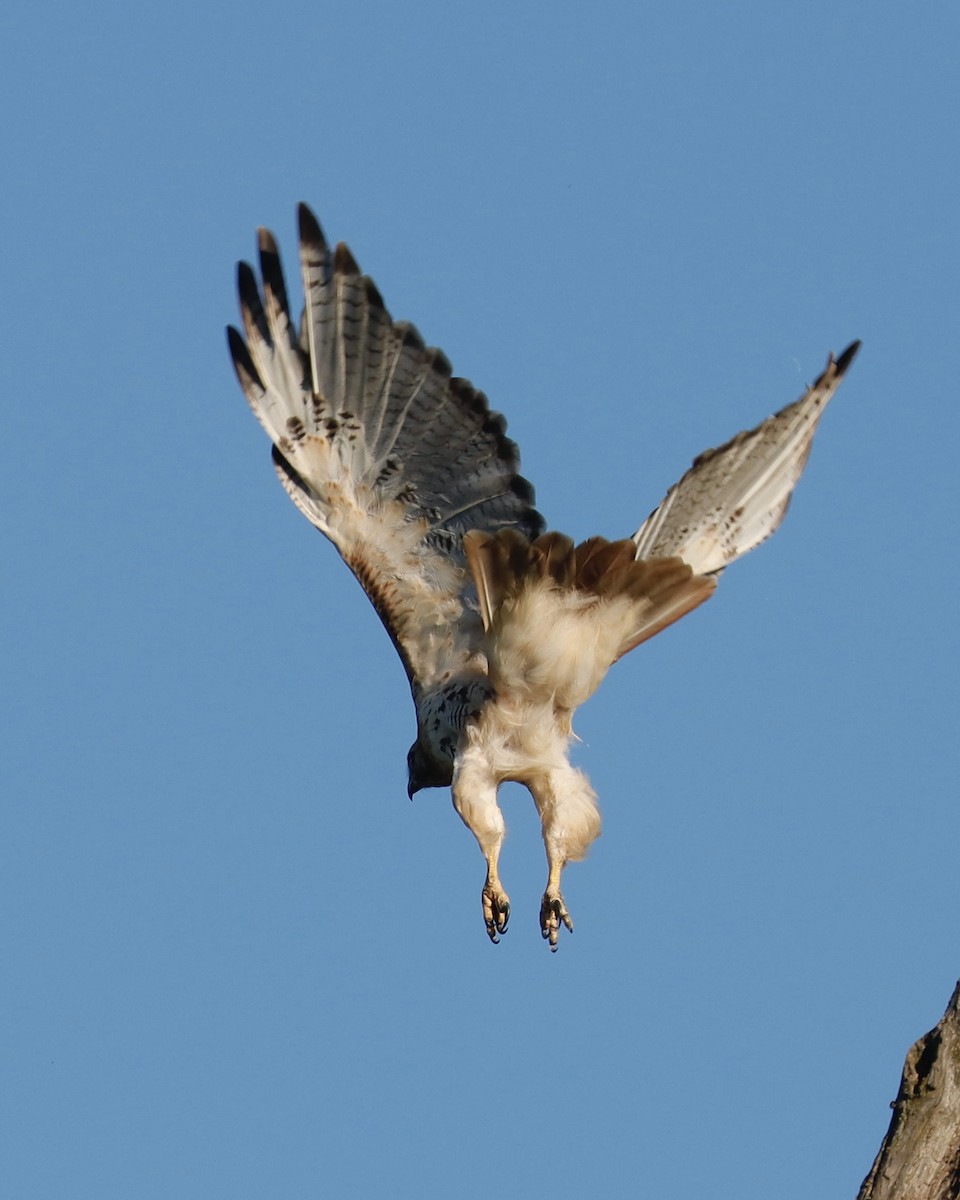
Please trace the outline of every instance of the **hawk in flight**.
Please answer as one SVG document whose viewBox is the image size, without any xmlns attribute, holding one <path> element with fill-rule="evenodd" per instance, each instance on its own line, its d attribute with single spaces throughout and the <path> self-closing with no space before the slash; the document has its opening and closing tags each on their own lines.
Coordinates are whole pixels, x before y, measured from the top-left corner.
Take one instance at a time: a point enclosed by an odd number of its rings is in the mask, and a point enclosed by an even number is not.
<svg viewBox="0 0 960 1200">
<path fill-rule="evenodd" d="M 857 341 L 835 358 L 802 397 L 752 429 L 701 455 L 630 539 L 591 538 L 579 544 L 559 532 L 547 532 L 503 418 L 469 382 L 455 376 L 443 352 L 426 346 L 413 324 L 393 321 L 372 279 L 362 274 L 346 245 L 329 246 L 312 212 L 299 206 L 300 268 L 306 304 L 298 326 L 291 317 L 277 246 L 270 232 L 259 231 L 260 284 L 249 264 L 238 265 L 238 290 L 244 333 L 228 329 L 229 347 L 240 386 L 273 444 L 273 463 L 282 485 L 304 516 L 332 542 L 368 594 L 405 666 L 416 711 L 417 737 L 408 755 L 408 792 L 451 785 L 455 809 L 476 838 L 487 864 L 481 902 L 487 933 L 494 943 L 506 931 L 511 907 L 497 867 L 506 826 L 496 798 L 500 783 L 515 780 L 528 788 L 540 815 L 549 871 L 540 914 L 541 933 L 555 951 L 561 926 L 573 929 L 560 887 L 564 865 L 582 858 L 601 830 L 600 816 L 589 780 L 567 760 L 574 710 L 592 695 L 613 663 L 711 597 L 723 569 L 774 533 L 784 517 L 823 412 L 858 350 Z"/>
</svg>

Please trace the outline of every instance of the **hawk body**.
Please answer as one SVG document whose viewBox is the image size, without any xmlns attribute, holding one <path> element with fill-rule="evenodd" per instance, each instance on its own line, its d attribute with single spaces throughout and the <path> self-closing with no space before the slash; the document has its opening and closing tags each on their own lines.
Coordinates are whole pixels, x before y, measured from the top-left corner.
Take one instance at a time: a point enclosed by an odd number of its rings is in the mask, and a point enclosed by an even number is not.
<svg viewBox="0 0 960 1200">
<path fill-rule="evenodd" d="M 510 905 L 499 878 L 498 861 L 505 830 L 496 790 L 507 779 L 527 786 L 541 816 L 549 873 L 541 910 L 541 932 L 555 950 L 561 925 L 573 929 L 559 886 L 564 865 L 582 857 L 601 830 L 595 795 L 586 777 L 568 763 L 573 711 L 594 693 L 612 663 L 708 599 L 723 569 L 773 533 L 783 519 L 822 412 L 859 346 L 856 342 L 834 361 L 799 401 L 718 449 L 701 455 L 632 538 L 612 542 L 596 536 L 580 544 L 545 528 L 504 421 L 469 382 L 455 377 L 443 352 L 426 346 L 412 324 L 392 321 L 375 286 L 342 244 L 331 250 L 310 210 L 300 206 L 300 263 L 305 305 L 299 327 L 293 324 L 275 240 L 263 229 L 259 236 L 261 285 L 248 265 L 238 267 L 238 284 L 244 332 L 227 331 L 238 382 L 273 444 L 273 462 L 281 483 L 300 511 L 334 544 L 373 602 L 406 668 L 417 716 L 417 738 L 408 754 L 408 790 L 451 785 L 455 808 L 477 839 L 488 865 L 482 904 L 488 933 L 495 942 L 507 927 Z"/>
</svg>

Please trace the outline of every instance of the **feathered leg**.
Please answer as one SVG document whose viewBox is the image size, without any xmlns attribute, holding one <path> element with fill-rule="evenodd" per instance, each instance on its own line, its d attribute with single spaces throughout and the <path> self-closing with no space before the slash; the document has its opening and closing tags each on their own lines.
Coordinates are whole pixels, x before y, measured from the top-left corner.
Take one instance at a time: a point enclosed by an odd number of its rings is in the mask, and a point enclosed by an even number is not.
<svg viewBox="0 0 960 1200">
<path fill-rule="evenodd" d="M 510 913 L 510 901 L 501 884 L 498 871 L 498 861 L 505 834 L 505 822 L 497 801 L 497 783 L 484 758 L 474 750 L 467 750 L 456 762 L 452 787 L 452 794 L 455 809 L 476 838 L 486 861 L 487 873 L 482 893 L 483 913 L 488 936 L 495 944 L 507 929 Z"/>
<path fill-rule="evenodd" d="M 562 871 L 568 862 L 582 859 L 601 830 L 601 819 L 596 803 L 596 796 L 585 775 L 573 767 L 547 771 L 527 784 L 541 816 L 543 837 L 548 863 L 548 880 L 541 906 L 540 920 L 542 937 L 549 941 L 551 952 L 558 949 L 559 930 L 562 925 L 572 932 L 574 925 L 565 905 L 560 886 Z"/>
</svg>

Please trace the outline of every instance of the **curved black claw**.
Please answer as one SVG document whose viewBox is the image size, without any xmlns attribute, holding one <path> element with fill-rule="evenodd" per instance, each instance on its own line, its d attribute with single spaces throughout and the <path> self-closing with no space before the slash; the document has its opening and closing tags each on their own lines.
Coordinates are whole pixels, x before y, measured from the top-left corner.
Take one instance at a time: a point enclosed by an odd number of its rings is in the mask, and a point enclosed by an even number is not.
<svg viewBox="0 0 960 1200">
<path fill-rule="evenodd" d="M 510 914 L 510 902 L 506 893 L 498 886 L 493 886 L 488 883 L 483 887 L 482 900 L 486 932 L 493 943 L 498 943 L 501 935 L 506 933 L 508 926 Z"/>
<path fill-rule="evenodd" d="M 544 895 L 541 906 L 540 919 L 542 937 L 549 941 L 551 952 L 557 952 L 559 932 L 561 924 L 572 934 L 573 928 L 573 923 L 566 908 L 562 895 L 559 891 L 552 892 L 548 890 Z"/>
</svg>

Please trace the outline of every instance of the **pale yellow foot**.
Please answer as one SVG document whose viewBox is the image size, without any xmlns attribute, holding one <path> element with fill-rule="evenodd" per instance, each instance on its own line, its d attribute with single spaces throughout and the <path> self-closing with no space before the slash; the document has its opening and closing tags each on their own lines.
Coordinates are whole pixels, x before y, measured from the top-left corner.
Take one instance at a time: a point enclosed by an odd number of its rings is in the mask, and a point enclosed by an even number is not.
<svg viewBox="0 0 960 1200">
<path fill-rule="evenodd" d="M 542 937 L 549 941 L 551 952 L 556 952 L 558 945 L 558 937 L 561 924 L 569 931 L 573 932 L 573 924 L 565 905 L 560 889 L 548 888 L 543 897 L 541 907 L 540 920 Z"/>
<path fill-rule="evenodd" d="M 507 931 L 510 913 L 510 901 L 498 881 L 492 881 L 488 879 L 483 889 L 482 896 L 483 911 L 487 934 L 493 943 L 498 943 L 500 936 Z"/>
</svg>

